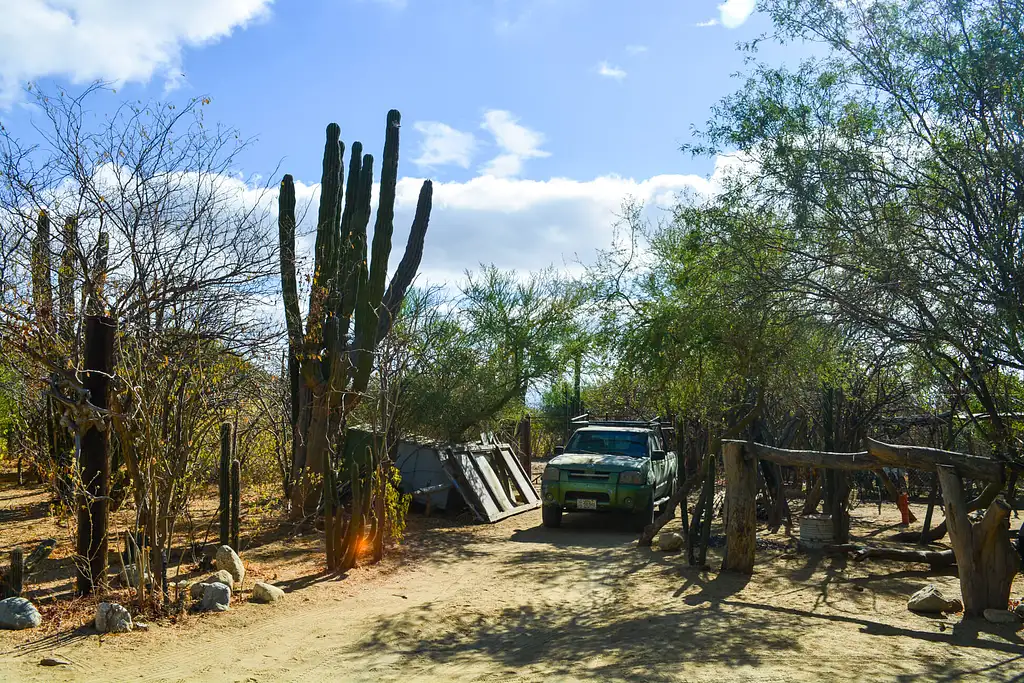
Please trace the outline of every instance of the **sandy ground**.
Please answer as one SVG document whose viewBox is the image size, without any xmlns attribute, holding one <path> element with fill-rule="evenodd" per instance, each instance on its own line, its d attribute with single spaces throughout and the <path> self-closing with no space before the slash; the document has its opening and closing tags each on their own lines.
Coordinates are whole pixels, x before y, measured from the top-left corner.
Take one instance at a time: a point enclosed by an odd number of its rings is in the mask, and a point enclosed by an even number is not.
<svg viewBox="0 0 1024 683">
<path fill-rule="evenodd" d="M 1017 626 L 958 624 L 959 617 L 938 618 L 915 615 L 905 610 L 906 596 L 932 580 L 958 592 L 955 574 L 935 574 L 920 566 L 848 563 L 841 558 L 790 551 L 759 551 L 755 575 L 747 578 L 688 567 L 683 555 L 638 548 L 625 522 L 602 515 L 567 516 L 562 530 L 544 529 L 537 510 L 490 525 L 460 525 L 448 520 L 413 518 L 408 543 L 381 566 L 357 569 L 340 579 L 315 572 L 281 581 L 290 594 L 276 605 L 238 604 L 231 612 L 151 625 L 149 632 L 100 637 L 88 626 L 70 623 L 49 634 L 0 632 L 0 681 L 716 681 L 1024 681 L 1024 643 Z M 856 509 L 853 535 L 877 541 L 892 530 L 893 508 L 879 518 L 873 504 Z M 0 488 L 0 520 L 5 525 L 28 523 L 16 514 L 23 499 Z M 70 667 L 42 668 L 39 660 L 56 654 L 73 662 Z M 710 566 L 719 566 L 719 551 L 711 551 Z M 1013 595 L 1024 591 L 1020 577 Z"/>
</svg>

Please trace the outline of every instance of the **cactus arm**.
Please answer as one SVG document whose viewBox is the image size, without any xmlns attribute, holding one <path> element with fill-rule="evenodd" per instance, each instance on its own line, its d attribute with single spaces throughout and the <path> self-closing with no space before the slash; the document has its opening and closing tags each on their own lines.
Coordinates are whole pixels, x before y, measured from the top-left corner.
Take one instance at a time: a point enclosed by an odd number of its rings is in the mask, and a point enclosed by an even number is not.
<svg viewBox="0 0 1024 683">
<path fill-rule="evenodd" d="M 298 298 L 295 251 L 295 207 L 296 203 L 294 182 L 292 175 L 285 175 L 280 185 L 278 218 L 281 267 L 281 280 L 288 338 L 288 373 L 291 401 L 291 424 L 293 432 L 293 463 L 296 463 L 296 449 L 298 442 L 294 437 L 300 414 L 300 396 L 299 357 L 303 344 L 302 321 Z"/>
<path fill-rule="evenodd" d="M 87 285 L 87 313 L 100 315 L 104 313 L 103 293 L 108 265 L 109 243 L 109 235 L 106 230 L 101 229 L 99 233 Z"/>
<path fill-rule="evenodd" d="M 351 391 L 358 394 L 366 389 L 372 366 L 372 355 L 373 347 L 366 344 L 371 340 L 365 331 L 372 325 L 375 330 L 376 318 L 372 300 L 369 296 L 367 255 L 367 231 L 370 209 L 370 189 L 372 185 L 372 158 L 368 154 L 364 159 L 364 174 L 365 182 L 360 183 L 360 191 L 362 195 L 360 212 L 355 216 L 353 233 L 358 241 L 354 253 L 358 259 L 354 272 L 355 282 L 353 286 L 355 326 L 355 343 L 352 349 L 353 354 L 350 359 L 350 366 L 353 372 Z"/>
<path fill-rule="evenodd" d="M 75 322 L 74 283 L 75 245 L 77 234 L 77 218 L 69 217 L 64 222 L 62 234 L 63 248 L 58 275 L 58 294 L 60 310 L 60 318 L 58 325 L 62 339 L 69 344 L 74 338 Z"/>
<path fill-rule="evenodd" d="M 285 175 L 281 182 L 279 194 L 279 213 L 278 218 L 281 267 L 281 280 L 284 303 L 286 324 L 291 354 L 297 355 L 302 344 L 302 321 L 298 298 L 295 247 L 295 231 L 296 227 L 295 208 L 296 204 L 294 182 L 291 175 Z"/>
<path fill-rule="evenodd" d="M 380 306 L 383 298 L 394 225 L 394 208 L 396 197 L 397 185 L 400 115 L 396 109 L 388 112 L 377 214 L 374 230 L 365 297 L 360 295 L 362 319 L 357 321 L 357 333 L 356 346 L 360 351 L 374 349 Z M 356 377 L 363 377 L 361 364 Z"/>
<path fill-rule="evenodd" d="M 50 246 L 50 221 L 46 211 L 40 211 L 37 221 L 36 237 L 32 245 L 32 276 L 33 298 L 39 328 L 48 332 L 52 332 L 53 301 L 52 296 Z"/>
<path fill-rule="evenodd" d="M 425 236 L 428 227 L 432 203 L 432 182 L 426 179 L 421 187 L 414 218 L 405 251 L 393 277 L 383 298 L 378 320 L 375 343 L 379 344 L 390 331 L 402 305 L 404 299 L 417 273 L 422 256 Z"/>
<path fill-rule="evenodd" d="M 335 242 L 338 231 L 334 224 L 337 213 L 337 204 L 341 199 L 341 171 L 343 146 L 340 140 L 340 127 L 335 123 L 330 123 L 327 128 L 321 180 L 321 190 L 314 255 L 314 270 L 309 309 L 307 316 L 307 342 L 322 348 L 324 331 L 325 311 L 335 270 L 333 261 L 336 253 Z"/>
</svg>

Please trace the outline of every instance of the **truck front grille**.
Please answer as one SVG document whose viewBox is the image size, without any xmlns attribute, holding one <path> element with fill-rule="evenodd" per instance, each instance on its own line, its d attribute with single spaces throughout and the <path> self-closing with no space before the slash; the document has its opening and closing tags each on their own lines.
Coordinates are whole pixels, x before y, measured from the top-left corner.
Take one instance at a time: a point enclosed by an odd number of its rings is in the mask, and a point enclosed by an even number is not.
<svg viewBox="0 0 1024 683">
<path fill-rule="evenodd" d="M 568 470 L 568 477 L 569 481 L 593 482 L 607 482 L 610 477 L 610 473 L 606 472 L 599 472 L 579 470 Z"/>
</svg>

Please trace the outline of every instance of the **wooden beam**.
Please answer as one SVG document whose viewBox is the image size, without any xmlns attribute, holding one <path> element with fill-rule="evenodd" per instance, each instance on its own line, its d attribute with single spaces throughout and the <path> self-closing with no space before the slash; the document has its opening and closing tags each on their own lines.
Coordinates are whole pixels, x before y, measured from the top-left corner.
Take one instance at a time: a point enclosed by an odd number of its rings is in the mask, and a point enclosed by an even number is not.
<svg viewBox="0 0 1024 683">
<path fill-rule="evenodd" d="M 739 443 L 747 446 L 748 457 L 754 457 L 788 466 L 823 468 L 850 470 L 872 470 L 886 466 L 881 461 L 865 452 L 851 453 L 834 453 L 819 451 L 798 450 L 784 449 L 767 446 L 762 444 L 739 441 L 723 441 L 723 443 Z"/>
<path fill-rule="evenodd" d="M 868 453 L 884 462 L 885 466 L 935 471 L 938 465 L 954 466 L 963 477 L 988 481 L 1003 481 L 1004 468 L 1002 463 L 994 459 L 924 447 L 888 444 L 865 437 L 864 443 Z"/>
<path fill-rule="evenodd" d="M 1003 480 L 1004 464 L 993 459 L 921 447 L 892 445 L 867 439 L 869 450 L 852 453 L 834 453 L 818 451 L 781 449 L 760 444 L 734 441 L 748 445 L 747 451 L 757 458 L 789 466 L 826 468 L 851 471 L 864 470 L 876 470 L 885 467 L 907 468 L 934 472 L 939 465 L 953 466 L 962 477 L 998 482 Z"/>
</svg>

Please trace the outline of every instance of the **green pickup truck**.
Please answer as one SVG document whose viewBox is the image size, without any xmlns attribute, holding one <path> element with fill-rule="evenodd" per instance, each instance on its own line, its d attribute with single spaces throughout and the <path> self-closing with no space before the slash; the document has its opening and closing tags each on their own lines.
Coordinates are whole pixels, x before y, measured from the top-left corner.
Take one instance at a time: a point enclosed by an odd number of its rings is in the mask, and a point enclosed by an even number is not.
<svg viewBox="0 0 1024 683">
<path fill-rule="evenodd" d="M 656 508 L 664 505 L 675 492 L 678 485 L 678 465 L 676 453 L 665 450 L 661 425 L 656 422 L 607 421 L 588 423 L 573 434 L 564 448 L 556 448 L 556 456 L 547 464 L 542 477 L 542 513 L 544 526 L 558 528 L 564 511 L 616 511 L 630 514 L 638 530 L 653 521 Z"/>
</svg>

